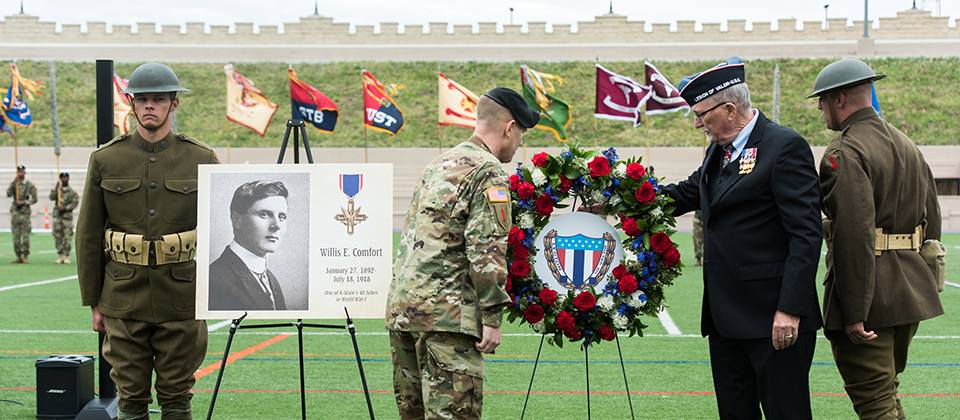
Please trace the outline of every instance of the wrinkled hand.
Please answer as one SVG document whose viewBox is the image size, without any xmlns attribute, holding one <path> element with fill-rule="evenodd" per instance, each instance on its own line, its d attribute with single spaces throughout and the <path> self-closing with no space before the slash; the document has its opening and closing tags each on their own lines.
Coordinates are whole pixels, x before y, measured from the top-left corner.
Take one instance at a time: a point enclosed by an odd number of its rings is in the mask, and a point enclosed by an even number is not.
<svg viewBox="0 0 960 420">
<path fill-rule="evenodd" d="M 798 336 L 799 317 L 782 311 L 777 311 L 774 318 L 772 334 L 772 341 L 773 345 L 776 350 L 783 350 L 796 343 Z"/>
<path fill-rule="evenodd" d="M 101 333 L 105 333 L 104 316 L 99 312 L 97 304 L 91 307 L 92 313 L 92 322 L 94 331 Z"/>
<path fill-rule="evenodd" d="M 864 328 L 863 322 L 852 323 L 845 326 L 845 332 L 850 340 L 853 344 L 858 344 L 875 339 L 878 337 L 876 333 L 872 331 L 865 331 Z"/>
<path fill-rule="evenodd" d="M 483 338 L 475 344 L 476 348 L 482 353 L 494 353 L 495 350 L 501 342 L 501 331 L 500 327 L 491 327 L 484 325 L 482 331 Z"/>
</svg>

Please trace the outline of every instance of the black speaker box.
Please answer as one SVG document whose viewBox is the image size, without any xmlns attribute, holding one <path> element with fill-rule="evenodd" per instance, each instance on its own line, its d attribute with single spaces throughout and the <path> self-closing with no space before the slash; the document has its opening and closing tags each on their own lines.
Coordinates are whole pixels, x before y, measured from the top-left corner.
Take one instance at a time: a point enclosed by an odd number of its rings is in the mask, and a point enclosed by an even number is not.
<svg viewBox="0 0 960 420">
<path fill-rule="evenodd" d="M 37 360 L 35 364 L 37 372 L 37 419 L 74 419 L 80 411 L 94 397 L 94 370 L 93 357 L 81 355 L 58 355 L 43 359 Z"/>
</svg>

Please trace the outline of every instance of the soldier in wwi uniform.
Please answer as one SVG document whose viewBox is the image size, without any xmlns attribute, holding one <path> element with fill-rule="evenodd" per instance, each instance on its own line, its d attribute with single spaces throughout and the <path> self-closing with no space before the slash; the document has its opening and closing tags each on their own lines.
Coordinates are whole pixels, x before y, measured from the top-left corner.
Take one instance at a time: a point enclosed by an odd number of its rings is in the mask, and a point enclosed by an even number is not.
<svg viewBox="0 0 960 420">
<path fill-rule="evenodd" d="M 25 178 L 26 171 L 24 165 L 18 165 L 17 170 L 17 175 L 6 191 L 7 197 L 13 197 L 13 202 L 10 209 L 11 217 L 11 228 L 14 248 L 17 258 L 10 262 L 15 264 L 28 263 L 28 259 L 30 244 L 31 222 L 30 218 L 31 210 L 30 206 L 38 201 L 37 190 L 33 183 Z"/>
<path fill-rule="evenodd" d="M 56 247 L 59 257 L 55 262 L 57 264 L 70 264 L 69 257 L 73 240 L 74 231 L 73 220 L 73 211 L 77 206 L 79 202 L 79 197 L 75 190 L 69 186 L 69 175 L 66 171 L 59 174 L 60 180 L 57 185 L 57 187 L 50 192 L 49 199 L 55 202 L 55 207 L 53 227 L 53 233 Z"/>
<path fill-rule="evenodd" d="M 394 388 L 401 419 L 479 419 L 481 415 L 484 368 L 482 353 L 492 353 L 501 341 L 502 310 L 511 302 L 503 288 L 507 280 L 506 250 L 508 232 L 512 225 L 507 176 L 500 164 L 510 162 L 521 143 L 524 132 L 537 124 L 540 114 L 528 106 L 522 96 L 510 89 L 498 87 L 483 95 L 477 103 L 477 125 L 472 137 L 432 161 L 420 175 L 404 224 L 386 309 L 385 322 L 389 331 L 394 369 Z"/>
<path fill-rule="evenodd" d="M 163 420 L 192 419 L 191 398 L 195 372 L 202 362 L 207 348 L 207 327 L 205 321 L 195 319 L 196 244 L 198 165 L 220 163 L 214 151 L 196 139 L 171 131 L 171 113 L 179 107 L 177 92 L 187 91 L 169 66 L 149 62 L 137 68 L 131 75 L 128 86 L 122 93 L 130 96 L 138 126 L 134 133 L 117 137 L 91 153 L 77 228 L 77 261 L 82 304 L 91 307 L 93 330 L 107 334 L 103 347 L 104 359 L 113 366 L 110 374 L 117 386 L 119 419 L 149 419 L 148 404 L 152 403 L 151 376 L 156 371 L 155 386 Z"/>
</svg>

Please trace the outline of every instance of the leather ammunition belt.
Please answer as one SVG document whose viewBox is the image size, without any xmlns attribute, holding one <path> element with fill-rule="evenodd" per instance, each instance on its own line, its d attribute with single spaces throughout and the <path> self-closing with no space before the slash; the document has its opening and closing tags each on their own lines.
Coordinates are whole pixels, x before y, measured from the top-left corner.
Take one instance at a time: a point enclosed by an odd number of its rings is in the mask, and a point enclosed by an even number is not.
<svg viewBox="0 0 960 420">
<path fill-rule="evenodd" d="M 107 230 L 105 234 L 105 241 L 107 249 L 113 260 L 122 263 L 154 267 L 160 265 L 184 262 L 194 259 L 196 253 L 197 231 L 193 230 L 165 235 L 158 239 L 145 238 L 144 235 L 132 234 Z"/>
<path fill-rule="evenodd" d="M 915 250 L 919 250 L 923 242 L 923 226 L 918 226 L 913 234 L 884 234 L 881 228 L 876 228 L 876 234 L 875 255 L 880 256 L 882 251 L 891 250 L 902 250 L 906 249 Z"/>
</svg>

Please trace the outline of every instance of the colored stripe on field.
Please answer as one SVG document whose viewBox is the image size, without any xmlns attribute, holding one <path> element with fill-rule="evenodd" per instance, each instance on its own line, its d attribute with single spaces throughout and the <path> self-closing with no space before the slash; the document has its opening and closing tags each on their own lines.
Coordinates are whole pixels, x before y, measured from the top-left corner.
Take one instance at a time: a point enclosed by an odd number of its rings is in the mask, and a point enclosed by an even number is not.
<svg viewBox="0 0 960 420">
<path fill-rule="evenodd" d="M 291 336 L 293 334 L 281 334 L 261 343 L 238 352 L 234 353 L 227 358 L 226 364 L 228 365 L 252 353 L 278 342 Z M 195 374 L 195 378 L 199 379 L 208 374 L 214 372 L 220 368 L 223 361 L 221 360 L 199 370 Z"/>
<path fill-rule="evenodd" d="M 956 288 L 960 288 L 960 284 L 958 284 L 950 282 L 945 282 L 946 285 Z"/>
<path fill-rule="evenodd" d="M 15 285 L 10 286 L 0 287 L 0 292 L 20 288 L 41 285 L 60 282 L 70 280 L 78 279 L 77 274 L 72 276 L 64 277 L 56 279 L 47 280 L 38 282 L 21 284 Z"/>
</svg>

